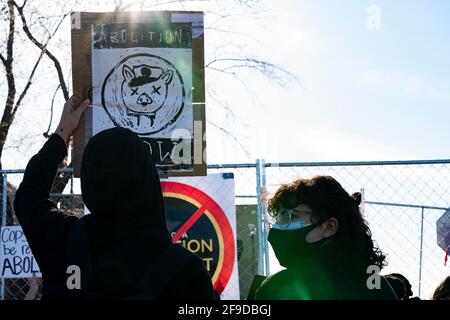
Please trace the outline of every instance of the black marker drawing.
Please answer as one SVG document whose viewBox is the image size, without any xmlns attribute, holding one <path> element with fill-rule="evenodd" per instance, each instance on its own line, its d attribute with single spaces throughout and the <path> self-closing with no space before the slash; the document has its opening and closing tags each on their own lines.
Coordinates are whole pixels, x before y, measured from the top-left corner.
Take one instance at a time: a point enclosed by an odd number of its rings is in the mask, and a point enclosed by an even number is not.
<svg viewBox="0 0 450 320">
<path fill-rule="evenodd" d="M 171 82 L 173 77 L 173 71 L 169 70 L 165 71 L 157 67 L 151 67 L 147 65 L 140 65 L 132 68 L 125 64 L 122 69 L 124 80 L 122 84 L 121 93 L 124 105 L 127 109 L 127 115 L 137 117 L 137 124 L 139 127 L 141 115 L 150 118 L 150 125 L 153 126 L 156 113 L 164 104 L 167 98 L 168 90 L 168 86 Z"/>
<path fill-rule="evenodd" d="M 183 80 L 179 72 L 172 63 L 165 59 L 155 55 L 145 54 L 133 54 L 121 60 L 109 73 L 104 80 L 101 93 L 102 105 L 114 125 L 129 128 L 140 135 L 150 135 L 161 131 L 175 123 L 182 112 L 185 104 L 185 90 Z"/>
</svg>

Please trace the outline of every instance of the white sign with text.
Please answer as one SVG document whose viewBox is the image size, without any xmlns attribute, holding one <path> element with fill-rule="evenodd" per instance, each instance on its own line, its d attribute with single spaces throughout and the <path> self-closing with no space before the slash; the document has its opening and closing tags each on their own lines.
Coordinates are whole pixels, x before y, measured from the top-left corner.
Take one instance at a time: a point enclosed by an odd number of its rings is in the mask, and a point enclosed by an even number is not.
<svg viewBox="0 0 450 320">
<path fill-rule="evenodd" d="M 41 277 L 40 269 L 32 253 L 22 229 L 20 226 L 7 226 L 0 229 L 0 278 L 27 278 L 32 277 L 34 273 L 37 277 Z"/>
</svg>

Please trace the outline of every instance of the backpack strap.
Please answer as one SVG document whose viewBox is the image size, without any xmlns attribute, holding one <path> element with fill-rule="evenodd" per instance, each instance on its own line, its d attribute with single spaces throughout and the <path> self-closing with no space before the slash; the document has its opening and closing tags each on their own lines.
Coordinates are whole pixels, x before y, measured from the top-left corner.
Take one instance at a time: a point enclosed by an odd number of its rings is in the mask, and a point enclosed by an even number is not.
<svg viewBox="0 0 450 320">
<path fill-rule="evenodd" d="M 127 300 L 150 300 L 158 298 L 175 276 L 184 266 L 198 257 L 179 244 L 173 244 L 168 247 L 146 271 L 140 281 L 137 290 L 138 294 L 128 297 Z"/>
</svg>

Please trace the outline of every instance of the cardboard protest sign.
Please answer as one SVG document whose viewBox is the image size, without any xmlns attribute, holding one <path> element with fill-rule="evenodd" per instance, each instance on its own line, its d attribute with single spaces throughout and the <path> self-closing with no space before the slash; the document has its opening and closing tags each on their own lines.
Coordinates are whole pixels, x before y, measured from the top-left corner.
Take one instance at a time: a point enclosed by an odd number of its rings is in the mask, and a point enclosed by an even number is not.
<svg viewBox="0 0 450 320">
<path fill-rule="evenodd" d="M 204 136 L 205 130 L 204 50 L 203 25 L 203 12 L 179 12 L 159 11 L 157 12 L 123 12 L 95 13 L 77 12 L 72 14 L 72 61 L 74 94 L 93 100 L 93 108 L 87 110 L 80 126 L 74 136 L 73 164 L 75 175 L 79 176 L 82 153 L 89 138 L 99 132 L 112 127 L 122 127 L 130 129 L 141 137 L 148 145 L 154 161 L 161 171 L 169 176 L 180 175 L 206 175 L 206 165 L 203 153 L 205 146 Z"/>
<path fill-rule="evenodd" d="M 161 181 L 165 204 L 168 227 L 171 232 L 173 242 L 179 243 L 192 252 L 198 254 L 211 276 L 215 291 L 221 295 L 221 299 L 239 299 L 239 286 L 236 245 L 236 215 L 234 187 L 234 177 L 232 173 L 210 175 L 203 177 L 197 177 L 171 178 Z"/>
<path fill-rule="evenodd" d="M 33 273 L 40 278 L 41 275 L 38 264 L 34 258 L 25 236 L 20 226 L 7 226 L 5 227 L 1 227 L 0 232 L 0 278 L 25 278 L 32 277 Z"/>
</svg>

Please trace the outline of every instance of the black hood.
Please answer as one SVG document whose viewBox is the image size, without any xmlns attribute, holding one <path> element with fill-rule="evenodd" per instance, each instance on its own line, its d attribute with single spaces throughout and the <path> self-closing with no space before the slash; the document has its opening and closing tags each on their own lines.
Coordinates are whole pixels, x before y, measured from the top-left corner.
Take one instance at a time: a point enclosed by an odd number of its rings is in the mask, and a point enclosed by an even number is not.
<svg viewBox="0 0 450 320">
<path fill-rule="evenodd" d="M 129 224 L 150 227 L 163 233 L 169 239 L 169 233 L 167 229 L 164 204 L 158 173 L 151 157 L 149 146 L 134 133 L 128 129 L 120 128 L 113 128 L 101 132 L 90 139 L 84 151 L 81 168 L 81 187 L 83 201 L 94 217 L 110 224 L 125 225 Z"/>
</svg>

